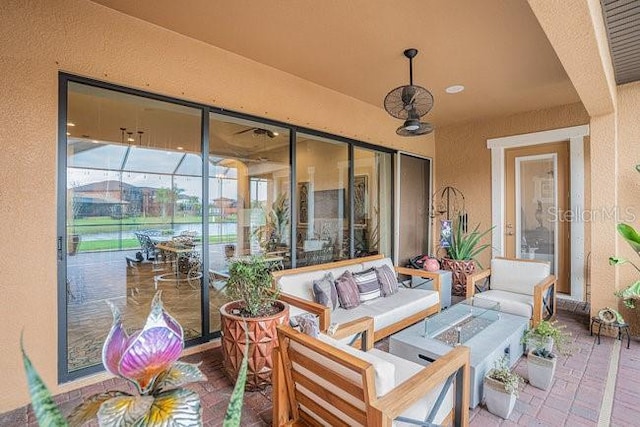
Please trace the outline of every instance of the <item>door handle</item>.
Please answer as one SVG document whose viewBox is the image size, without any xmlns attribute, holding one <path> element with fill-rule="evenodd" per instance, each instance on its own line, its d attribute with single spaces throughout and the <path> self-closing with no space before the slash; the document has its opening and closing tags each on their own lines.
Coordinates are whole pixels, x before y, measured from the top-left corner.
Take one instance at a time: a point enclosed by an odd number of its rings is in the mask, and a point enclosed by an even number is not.
<svg viewBox="0 0 640 427">
<path fill-rule="evenodd" d="M 513 236 L 514 235 L 513 224 L 511 223 L 507 223 L 506 226 L 506 230 L 505 234 L 509 236 Z"/>
</svg>

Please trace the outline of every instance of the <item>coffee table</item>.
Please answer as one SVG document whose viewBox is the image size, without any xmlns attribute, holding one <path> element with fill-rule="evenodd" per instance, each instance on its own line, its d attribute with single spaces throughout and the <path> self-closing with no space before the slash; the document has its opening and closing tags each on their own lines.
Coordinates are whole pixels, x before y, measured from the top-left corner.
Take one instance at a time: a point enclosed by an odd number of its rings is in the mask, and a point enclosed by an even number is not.
<svg viewBox="0 0 640 427">
<path fill-rule="evenodd" d="M 390 353 L 426 366 L 448 352 L 456 345 L 464 345 L 470 348 L 471 361 L 470 366 L 470 408 L 476 407 L 482 400 L 483 377 L 493 367 L 494 361 L 504 355 L 508 355 L 510 367 L 514 365 L 523 353 L 524 349 L 521 339 L 529 324 L 528 318 L 501 312 L 499 304 L 489 303 L 471 298 L 463 301 L 427 319 L 390 336 L 389 349 Z"/>
</svg>

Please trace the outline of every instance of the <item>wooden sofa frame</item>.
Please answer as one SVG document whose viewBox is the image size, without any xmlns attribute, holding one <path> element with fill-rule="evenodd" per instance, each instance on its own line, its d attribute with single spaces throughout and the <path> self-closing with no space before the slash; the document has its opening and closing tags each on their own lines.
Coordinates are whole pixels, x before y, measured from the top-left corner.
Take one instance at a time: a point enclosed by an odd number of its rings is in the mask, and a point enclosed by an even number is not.
<svg viewBox="0 0 640 427">
<path fill-rule="evenodd" d="M 470 350 L 461 345 L 418 372 L 383 396 L 377 397 L 375 390 L 374 369 L 371 364 L 329 344 L 308 336 L 285 325 L 277 326 L 278 331 L 279 347 L 273 350 L 274 371 L 272 375 L 273 383 L 273 426 L 305 425 L 316 426 L 322 425 L 302 408 L 307 407 L 327 423 L 334 426 L 348 426 L 345 421 L 337 417 L 321 405 L 299 392 L 300 386 L 309 390 L 362 425 L 390 427 L 396 418 L 435 387 L 451 379 L 455 385 L 454 406 L 444 422 L 448 425 L 469 426 Z M 365 317 L 343 325 L 331 336 L 337 340 L 349 336 L 356 332 L 362 333 L 362 350 L 366 351 L 372 348 L 372 340 L 368 339 L 373 331 L 373 318 Z M 356 373 L 360 380 L 357 384 L 348 380 L 343 376 L 327 369 L 311 358 L 289 347 L 291 340 L 296 342 L 314 354 L 322 355 L 345 368 Z M 296 370 L 295 365 L 300 366 L 333 386 L 342 390 L 361 403 L 356 405 L 339 396 L 319 382 Z"/>
<path fill-rule="evenodd" d="M 556 310 L 556 284 L 557 280 L 554 275 L 550 275 L 535 285 L 533 298 L 534 304 L 532 315 L 530 322 L 532 327 L 537 326 L 541 320 L 546 320 L 555 318 Z M 476 291 L 476 283 L 483 279 L 491 277 L 491 267 L 480 272 L 467 276 L 466 287 L 466 297 L 469 298 L 473 297 Z M 516 259 L 517 258 L 497 257 L 495 258 L 521 262 L 541 263 L 541 261 Z"/>
<path fill-rule="evenodd" d="M 374 255 L 372 256 L 344 260 L 335 262 L 272 272 L 274 287 L 275 289 L 278 278 L 288 275 L 324 270 L 341 267 L 345 267 L 371 261 L 379 260 L 385 258 L 384 255 Z M 281 292 L 279 298 L 283 301 L 316 315 L 319 317 L 319 326 L 321 331 L 326 332 L 331 324 L 331 310 L 326 306 L 292 295 Z M 440 301 L 439 303 L 412 315 L 407 317 L 374 333 L 374 341 L 378 341 L 423 319 L 440 311 Z M 421 270 L 395 266 L 396 273 L 404 275 L 433 279 L 433 290 L 440 293 L 440 276 L 436 273 Z"/>
</svg>

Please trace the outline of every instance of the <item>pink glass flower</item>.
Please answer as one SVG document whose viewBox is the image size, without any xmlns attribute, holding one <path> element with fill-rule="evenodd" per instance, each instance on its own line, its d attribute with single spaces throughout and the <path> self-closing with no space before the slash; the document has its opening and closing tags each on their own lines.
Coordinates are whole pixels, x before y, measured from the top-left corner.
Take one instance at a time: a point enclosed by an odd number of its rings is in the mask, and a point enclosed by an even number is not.
<svg viewBox="0 0 640 427">
<path fill-rule="evenodd" d="M 120 312 L 113 304 L 109 303 L 113 313 L 113 324 L 103 347 L 102 358 L 105 368 L 113 374 L 124 378 L 134 383 L 142 395 L 151 391 L 158 375 L 168 369 L 181 355 L 184 346 L 182 326 L 164 310 L 159 291 L 154 297 L 149 315 L 142 330 L 130 336 L 126 332 L 123 325 Z"/>
</svg>

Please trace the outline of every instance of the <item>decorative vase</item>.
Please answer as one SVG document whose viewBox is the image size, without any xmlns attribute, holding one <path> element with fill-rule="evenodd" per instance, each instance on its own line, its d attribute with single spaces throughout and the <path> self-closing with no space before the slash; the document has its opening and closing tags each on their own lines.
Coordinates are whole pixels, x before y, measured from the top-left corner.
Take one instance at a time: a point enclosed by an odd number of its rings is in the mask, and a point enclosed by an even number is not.
<svg viewBox="0 0 640 427">
<path fill-rule="evenodd" d="M 433 258 L 427 258 L 424 263 L 424 270 L 431 272 L 434 272 L 439 270 L 440 269 L 440 265 L 437 259 Z"/>
<path fill-rule="evenodd" d="M 442 267 L 444 270 L 448 270 L 452 272 L 452 294 L 458 296 L 466 296 L 466 281 L 467 275 L 472 275 L 475 271 L 475 262 L 472 260 L 455 260 L 448 258 L 442 258 Z"/>
<path fill-rule="evenodd" d="M 254 318 L 240 316 L 232 313 L 241 307 L 241 301 L 232 301 L 220 307 L 221 319 L 223 366 L 228 377 L 234 382 L 237 378 L 245 351 L 248 351 L 248 370 L 245 390 L 250 391 L 263 389 L 271 383 L 271 374 L 273 366 L 272 351 L 278 344 L 276 326 L 289 322 L 289 304 L 278 300 L 274 304 L 282 308 L 279 312 L 271 316 Z M 247 332 L 249 336 L 249 349 L 246 348 L 246 336 Z"/>
<path fill-rule="evenodd" d="M 504 384 L 492 378 L 485 376 L 484 380 L 483 395 L 487 408 L 491 413 L 507 420 L 515 406 L 516 398 L 515 394 L 506 392 L 504 388 Z"/>
<path fill-rule="evenodd" d="M 528 378 L 531 385 L 542 390 L 547 390 L 550 386 L 552 382 L 556 367 L 557 357 L 552 354 L 550 359 L 535 355 L 532 351 L 528 353 L 527 360 Z"/>
</svg>

